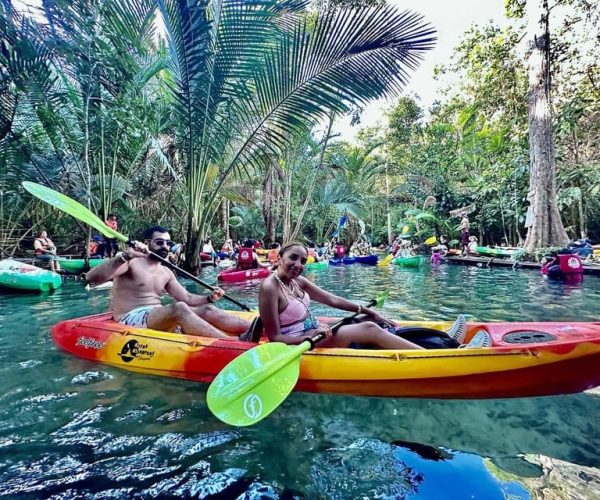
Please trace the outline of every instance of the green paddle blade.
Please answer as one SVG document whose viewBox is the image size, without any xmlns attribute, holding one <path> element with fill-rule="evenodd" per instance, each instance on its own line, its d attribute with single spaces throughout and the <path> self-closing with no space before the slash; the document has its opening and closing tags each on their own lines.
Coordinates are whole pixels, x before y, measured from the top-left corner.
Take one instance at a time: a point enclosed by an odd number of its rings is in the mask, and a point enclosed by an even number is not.
<svg viewBox="0 0 600 500">
<path fill-rule="evenodd" d="M 47 187 L 27 181 L 22 183 L 24 188 L 33 195 L 60 210 L 71 215 L 93 227 L 108 237 L 117 239 L 124 242 L 128 241 L 127 237 L 109 227 L 98 217 L 87 208 L 78 202 L 70 198 L 65 195 Z"/>
<path fill-rule="evenodd" d="M 389 291 L 385 291 L 378 293 L 375 299 L 376 303 L 375 302 L 375 307 L 380 308 L 382 308 L 386 299 L 387 299 L 389 295 Z"/>
<path fill-rule="evenodd" d="M 286 399 L 298 380 L 301 355 L 311 347 L 308 341 L 294 347 L 275 342 L 262 344 L 244 353 L 233 360 L 215 377 L 207 392 L 208 407 L 214 415 L 227 424 L 237 426 L 248 426 L 256 423 L 270 414 Z"/>
</svg>

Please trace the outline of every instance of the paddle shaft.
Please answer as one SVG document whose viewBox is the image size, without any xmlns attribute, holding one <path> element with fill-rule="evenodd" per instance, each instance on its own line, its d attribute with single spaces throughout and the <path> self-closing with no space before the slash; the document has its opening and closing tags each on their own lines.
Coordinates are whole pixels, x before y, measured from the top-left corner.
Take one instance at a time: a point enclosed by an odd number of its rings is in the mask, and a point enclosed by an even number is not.
<svg viewBox="0 0 600 500">
<path fill-rule="evenodd" d="M 172 263 L 167 259 L 162 258 L 161 256 L 151 251 L 147 253 L 167 267 L 176 272 L 182 276 L 191 280 L 212 291 L 216 288 L 208 284 L 199 279 L 195 276 Z M 222 297 L 238 306 L 245 311 L 251 311 L 251 309 L 246 305 L 226 295 Z M 128 239 L 127 245 L 134 247 L 134 242 Z"/>
</svg>

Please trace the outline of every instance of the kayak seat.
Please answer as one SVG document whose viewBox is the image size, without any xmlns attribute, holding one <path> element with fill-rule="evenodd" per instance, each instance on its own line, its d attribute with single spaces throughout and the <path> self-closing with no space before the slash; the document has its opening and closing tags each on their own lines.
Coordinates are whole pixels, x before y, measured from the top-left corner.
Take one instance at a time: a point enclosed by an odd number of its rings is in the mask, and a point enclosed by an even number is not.
<svg viewBox="0 0 600 500">
<path fill-rule="evenodd" d="M 260 316 L 256 316 L 252 321 L 248 331 L 239 336 L 240 340 L 250 342 L 258 343 L 263 335 L 263 324 L 262 320 Z"/>
</svg>

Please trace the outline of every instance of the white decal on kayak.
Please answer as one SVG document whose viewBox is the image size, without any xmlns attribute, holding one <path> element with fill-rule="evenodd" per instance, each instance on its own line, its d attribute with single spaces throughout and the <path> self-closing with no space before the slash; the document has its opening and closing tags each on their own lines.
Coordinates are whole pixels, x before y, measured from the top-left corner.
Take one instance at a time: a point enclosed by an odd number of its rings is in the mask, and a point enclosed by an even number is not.
<svg viewBox="0 0 600 500">
<path fill-rule="evenodd" d="M 98 350 L 103 348 L 106 344 L 105 342 L 102 342 L 92 338 L 83 337 L 83 336 L 78 338 L 75 345 L 77 346 L 81 346 L 85 348 L 89 348 L 96 349 Z"/>
<path fill-rule="evenodd" d="M 263 410 L 263 406 L 262 401 L 258 395 L 252 393 L 247 396 L 244 400 L 243 408 L 245 413 L 247 417 L 253 420 L 258 419 L 261 415 Z"/>
</svg>

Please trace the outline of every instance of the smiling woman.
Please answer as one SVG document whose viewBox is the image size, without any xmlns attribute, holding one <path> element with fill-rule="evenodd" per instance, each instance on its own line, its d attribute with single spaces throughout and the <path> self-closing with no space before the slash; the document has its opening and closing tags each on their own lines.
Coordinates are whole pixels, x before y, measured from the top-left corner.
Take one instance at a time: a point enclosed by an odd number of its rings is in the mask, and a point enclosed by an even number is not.
<svg viewBox="0 0 600 500">
<path fill-rule="evenodd" d="M 352 343 L 371 344 L 383 349 L 421 349 L 421 347 L 397 336 L 378 326 L 374 321 L 386 322 L 377 312 L 325 291 L 301 275 L 307 262 L 308 254 L 307 248 L 302 243 L 292 242 L 283 246 L 280 252 L 276 271 L 261 284 L 259 295 L 259 310 L 265 331 L 270 340 L 290 344 L 299 344 L 319 333 L 324 333 L 326 337 L 318 346 L 323 347 L 347 347 Z M 318 321 L 309 310 L 311 297 L 316 301 L 335 308 L 364 315 L 373 321 L 343 325 L 334 333 L 329 325 Z"/>
</svg>

